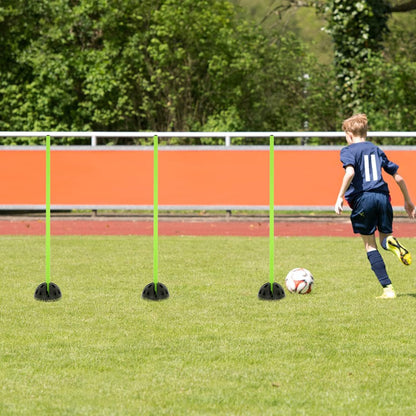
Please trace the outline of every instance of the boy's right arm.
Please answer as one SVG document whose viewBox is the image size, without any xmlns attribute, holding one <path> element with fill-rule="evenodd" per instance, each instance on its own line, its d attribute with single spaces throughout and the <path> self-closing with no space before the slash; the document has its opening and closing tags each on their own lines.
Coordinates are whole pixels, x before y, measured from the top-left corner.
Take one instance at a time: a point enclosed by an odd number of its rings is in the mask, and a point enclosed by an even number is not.
<svg viewBox="0 0 416 416">
<path fill-rule="evenodd" d="M 404 199 L 404 206 L 405 210 L 410 218 L 416 218 L 416 210 L 414 205 L 409 195 L 407 187 L 403 177 L 396 172 L 394 175 L 392 175 L 395 181 L 399 187 L 403 195 Z"/>
</svg>

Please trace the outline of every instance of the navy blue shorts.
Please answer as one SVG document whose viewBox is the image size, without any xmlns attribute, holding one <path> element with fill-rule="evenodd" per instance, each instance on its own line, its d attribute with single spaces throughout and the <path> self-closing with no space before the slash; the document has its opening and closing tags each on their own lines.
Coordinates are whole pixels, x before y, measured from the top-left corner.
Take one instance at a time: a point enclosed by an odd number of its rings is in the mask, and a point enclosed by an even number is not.
<svg viewBox="0 0 416 416">
<path fill-rule="evenodd" d="M 393 230 L 392 228 L 393 218 L 393 212 L 390 200 L 390 196 L 382 193 L 372 192 L 364 192 L 355 199 L 352 205 L 352 212 L 350 217 L 354 233 L 366 235 L 373 235 L 378 228 L 379 232 L 386 234 L 391 234 Z"/>
</svg>

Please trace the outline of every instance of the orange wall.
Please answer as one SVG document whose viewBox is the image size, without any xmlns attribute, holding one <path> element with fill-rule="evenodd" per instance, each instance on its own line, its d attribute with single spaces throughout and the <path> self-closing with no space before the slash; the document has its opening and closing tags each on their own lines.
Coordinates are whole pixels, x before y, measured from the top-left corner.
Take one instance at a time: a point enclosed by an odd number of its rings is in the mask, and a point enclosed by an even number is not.
<svg viewBox="0 0 416 416">
<path fill-rule="evenodd" d="M 269 162 L 268 149 L 235 150 L 235 148 L 220 150 L 165 150 L 161 148 L 159 152 L 159 206 L 191 207 L 239 207 L 268 207 L 269 179 L 268 166 Z M 51 203 L 53 207 L 134 207 L 153 206 L 153 151 L 135 148 L 127 150 L 103 150 L 99 148 L 85 150 L 60 148 L 51 151 Z M 275 204 L 278 208 L 291 207 L 333 207 L 344 171 L 339 160 L 339 150 L 289 150 L 277 148 L 275 152 Z M 45 150 L 0 150 L 0 207 L 25 207 L 45 204 Z M 386 150 L 388 157 L 400 165 L 400 170 L 416 200 L 416 178 L 412 171 L 416 152 L 407 150 Z M 402 206 L 402 198 L 395 184 L 390 184 L 393 206 Z"/>
</svg>

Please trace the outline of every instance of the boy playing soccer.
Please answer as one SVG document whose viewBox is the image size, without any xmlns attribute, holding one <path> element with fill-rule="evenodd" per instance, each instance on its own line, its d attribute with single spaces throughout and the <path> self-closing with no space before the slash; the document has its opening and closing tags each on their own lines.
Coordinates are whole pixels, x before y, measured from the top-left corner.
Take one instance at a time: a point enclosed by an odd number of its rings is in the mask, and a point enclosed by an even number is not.
<svg viewBox="0 0 416 416">
<path fill-rule="evenodd" d="M 351 217 L 350 217 L 354 233 L 361 235 L 371 267 L 383 288 L 383 292 L 379 299 L 389 299 L 397 297 L 387 273 L 384 261 L 378 250 L 374 231 L 379 230 L 379 239 L 381 246 L 397 255 L 401 262 L 405 265 L 411 265 L 411 256 L 409 252 L 392 234 L 393 213 L 388 186 L 382 176 L 382 169 L 393 177 L 404 197 L 404 207 L 409 217 L 415 218 L 416 214 L 415 207 L 410 198 L 404 179 L 397 173 L 399 166 L 389 160 L 381 149 L 372 143 L 366 141 L 368 125 L 366 114 L 357 114 L 343 121 L 342 127 L 346 135 L 347 146 L 341 150 L 340 156 L 345 172 L 335 206 L 335 213 L 341 214 L 343 207 L 343 201 L 344 197 L 352 209 Z"/>
</svg>

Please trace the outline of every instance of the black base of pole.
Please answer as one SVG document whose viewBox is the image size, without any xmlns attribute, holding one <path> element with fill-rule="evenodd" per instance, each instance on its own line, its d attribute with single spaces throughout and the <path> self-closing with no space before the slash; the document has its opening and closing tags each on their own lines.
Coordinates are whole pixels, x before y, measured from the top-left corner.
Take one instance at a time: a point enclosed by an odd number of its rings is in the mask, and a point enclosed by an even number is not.
<svg viewBox="0 0 416 416">
<path fill-rule="evenodd" d="M 36 300 L 48 302 L 49 301 L 55 301 L 59 300 L 62 296 L 62 294 L 59 288 L 56 284 L 52 283 L 53 282 L 49 283 L 49 294 L 47 288 L 47 283 L 45 282 L 38 286 L 35 292 L 34 297 Z"/>
<path fill-rule="evenodd" d="M 157 283 L 156 290 L 155 289 L 155 283 L 149 283 L 144 289 L 142 293 L 142 298 L 147 300 L 151 300 L 155 301 L 162 300 L 169 298 L 169 293 L 167 288 L 164 284 L 160 283 Z"/>
<path fill-rule="evenodd" d="M 276 283 L 273 283 L 273 293 L 271 290 L 271 284 L 269 283 L 265 283 L 260 289 L 258 295 L 259 299 L 266 300 L 279 300 L 284 298 L 285 297 L 285 293 L 283 288 L 280 284 Z"/>
</svg>

